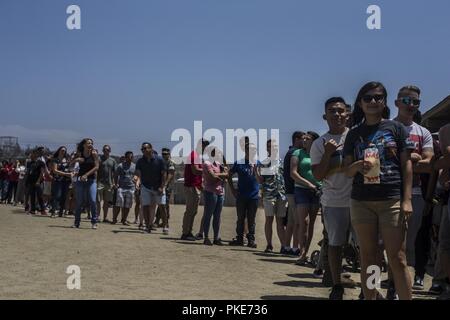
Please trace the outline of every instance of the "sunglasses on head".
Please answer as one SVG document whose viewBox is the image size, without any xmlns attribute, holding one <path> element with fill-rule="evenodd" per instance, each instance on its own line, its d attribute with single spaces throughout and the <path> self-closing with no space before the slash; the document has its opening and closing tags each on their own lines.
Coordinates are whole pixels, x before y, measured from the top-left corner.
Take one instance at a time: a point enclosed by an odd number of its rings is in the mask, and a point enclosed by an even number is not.
<svg viewBox="0 0 450 320">
<path fill-rule="evenodd" d="M 412 105 L 417 107 L 420 106 L 421 100 L 419 99 L 408 97 L 402 97 L 400 100 L 403 104 L 408 105 Z"/>
<path fill-rule="evenodd" d="M 383 95 L 364 95 L 362 98 L 362 99 L 365 103 L 369 103 L 373 101 L 374 99 L 376 103 L 384 102 L 383 101 L 385 100 L 385 96 Z"/>
</svg>

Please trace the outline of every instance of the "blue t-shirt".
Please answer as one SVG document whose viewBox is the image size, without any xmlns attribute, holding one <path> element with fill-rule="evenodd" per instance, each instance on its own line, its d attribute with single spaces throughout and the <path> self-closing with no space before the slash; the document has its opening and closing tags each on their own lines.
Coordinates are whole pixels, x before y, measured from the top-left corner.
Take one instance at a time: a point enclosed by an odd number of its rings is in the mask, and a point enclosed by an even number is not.
<svg viewBox="0 0 450 320">
<path fill-rule="evenodd" d="M 162 173 L 165 173 L 167 171 L 165 162 L 162 157 L 154 153 L 152 158 L 148 159 L 143 156 L 137 161 L 135 170 L 140 172 L 141 176 L 141 181 L 145 188 L 153 190 L 157 190 L 161 186 L 162 180 Z"/>
<path fill-rule="evenodd" d="M 256 179 L 254 170 L 256 170 L 256 166 L 260 165 L 260 161 L 257 161 L 257 164 L 252 164 L 246 163 L 242 162 L 235 162 L 232 167 L 230 171 L 231 174 L 237 173 L 238 177 L 238 186 L 239 198 L 250 199 L 259 199 L 259 184 Z"/>
</svg>

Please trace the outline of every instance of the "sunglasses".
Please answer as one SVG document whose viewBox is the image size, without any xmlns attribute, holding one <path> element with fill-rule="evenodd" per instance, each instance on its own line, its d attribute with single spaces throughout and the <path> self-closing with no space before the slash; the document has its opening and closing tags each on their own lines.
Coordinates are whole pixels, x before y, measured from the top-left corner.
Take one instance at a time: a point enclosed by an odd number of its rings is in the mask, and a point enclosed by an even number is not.
<svg viewBox="0 0 450 320">
<path fill-rule="evenodd" d="M 420 106 L 421 101 L 422 100 L 409 97 L 402 97 L 400 100 L 403 104 L 408 105 L 412 105 L 417 107 Z"/>
<path fill-rule="evenodd" d="M 376 103 L 380 103 L 384 101 L 385 100 L 385 96 L 383 95 L 364 95 L 362 98 L 362 100 L 366 103 L 371 103 L 374 99 Z"/>
<path fill-rule="evenodd" d="M 162 153 L 163 156 L 169 156 L 171 154 L 169 153 Z"/>
</svg>

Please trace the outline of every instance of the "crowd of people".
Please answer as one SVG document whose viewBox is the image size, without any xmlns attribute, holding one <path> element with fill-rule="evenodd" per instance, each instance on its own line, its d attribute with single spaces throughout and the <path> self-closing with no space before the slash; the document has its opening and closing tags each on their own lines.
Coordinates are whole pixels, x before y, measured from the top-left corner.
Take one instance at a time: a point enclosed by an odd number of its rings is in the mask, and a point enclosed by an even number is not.
<svg viewBox="0 0 450 320">
<path fill-rule="evenodd" d="M 392 120 L 387 101 L 387 90 L 380 82 L 369 82 L 361 88 L 352 109 L 342 97 L 332 97 L 325 102 L 323 119 L 328 124 L 328 131 L 321 136 L 313 131 L 295 131 L 292 136 L 292 144 L 284 157 L 280 160 L 278 142 L 271 139 L 266 143 L 267 159 L 257 159 L 257 147 L 246 137 L 240 141 L 245 158 L 228 165 L 221 150 L 202 138 L 190 154 L 184 166 L 184 188 L 186 208 L 183 216 L 181 241 L 202 241 L 206 245 L 224 245 L 219 231 L 226 184 L 236 200 L 236 235 L 228 245 L 257 248 L 255 237 L 257 211 L 261 198 L 265 214 L 265 253 L 274 254 L 273 225 L 275 221 L 280 254 L 298 257 L 297 265 L 311 264 L 310 250 L 316 219 L 320 211 L 324 228 L 319 262 L 312 273 L 331 289 L 330 299 L 343 300 L 344 287 L 356 285 L 343 271 L 343 249 L 351 239 L 357 244 L 361 277 L 361 298 L 371 300 L 384 298 L 377 289 L 367 284 L 370 266 L 383 266 L 387 261 L 388 281 L 387 299 L 412 299 L 412 289 L 423 290 L 427 263 L 431 257 L 431 242 L 436 244 L 433 284 L 430 290 L 445 297 L 450 273 L 450 213 L 448 196 L 450 179 L 450 123 L 433 134 L 417 123 L 420 115 L 420 89 L 415 86 L 405 86 L 399 90 L 395 102 L 399 114 Z M 66 147 L 60 147 L 53 156 L 44 155 L 44 147 L 36 148 L 27 161 L 3 162 L 0 175 L 1 199 L 3 203 L 24 204 L 26 213 L 47 215 L 47 211 L 54 217 L 72 213 L 75 217 L 73 227 L 80 228 L 81 212 L 87 212 L 93 229 L 97 229 L 102 210 L 102 222 L 116 224 L 121 212 L 121 224 L 128 225 L 128 213 L 135 203 L 135 222 L 145 234 L 162 227 L 164 234 L 169 234 L 170 200 L 174 184 L 175 166 L 166 147 L 159 155 L 147 141 L 141 145 L 142 157 L 133 164 L 134 154 L 129 151 L 117 162 L 110 156 L 111 148 L 105 145 L 100 156 L 91 139 L 84 139 L 77 145 L 77 151 L 69 155 Z M 199 232 L 194 235 L 194 223 L 203 194 L 204 204 Z M 414 266 L 415 274 L 412 279 L 408 267 Z M 112 206 L 112 217 L 109 221 L 109 210 Z M 237 184 L 232 180 L 237 175 Z"/>
</svg>

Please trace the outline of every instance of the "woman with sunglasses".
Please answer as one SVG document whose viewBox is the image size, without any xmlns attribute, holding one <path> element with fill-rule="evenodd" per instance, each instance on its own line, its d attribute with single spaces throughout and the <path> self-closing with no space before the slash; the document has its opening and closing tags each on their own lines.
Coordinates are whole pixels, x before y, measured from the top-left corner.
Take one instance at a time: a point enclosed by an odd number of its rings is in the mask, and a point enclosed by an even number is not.
<svg viewBox="0 0 450 320">
<path fill-rule="evenodd" d="M 56 217 L 56 212 L 58 209 L 59 204 L 59 217 L 62 217 L 65 206 L 66 201 L 73 174 L 69 172 L 69 161 L 67 155 L 67 148 L 64 146 L 60 146 L 53 156 L 51 167 L 53 177 L 52 188 L 52 201 L 51 216 L 52 218 Z"/>
<path fill-rule="evenodd" d="M 85 202 L 85 195 L 87 194 L 90 211 L 92 229 L 97 229 L 98 215 L 97 216 L 96 199 L 97 190 L 96 177 L 99 166 L 99 159 L 97 151 L 94 150 L 93 145 L 93 140 L 89 138 L 85 138 L 77 146 L 77 157 L 71 161 L 79 163 L 79 169 L 75 185 L 76 203 L 74 228 L 79 228 L 80 226 L 81 214 L 82 208 Z"/>
<path fill-rule="evenodd" d="M 376 82 L 370 82 L 363 86 L 359 92 L 354 106 L 353 119 L 354 128 L 348 133 L 344 147 L 344 164 L 348 176 L 353 177 L 353 183 L 351 199 L 351 216 L 352 224 L 356 232 L 360 249 L 361 267 L 361 281 L 364 297 L 368 300 L 377 299 L 378 293 L 374 286 L 369 290 L 367 280 L 371 273 L 369 267 L 377 264 L 378 239 L 380 233 L 385 247 L 397 291 L 401 300 L 408 300 L 412 299 L 411 279 L 407 266 L 405 250 L 406 240 L 406 222 L 412 212 L 411 196 L 412 190 L 412 172 L 411 149 L 406 128 L 399 122 L 388 120 L 390 112 L 387 104 L 387 92 L 383 84 Z"/>
</svg>

